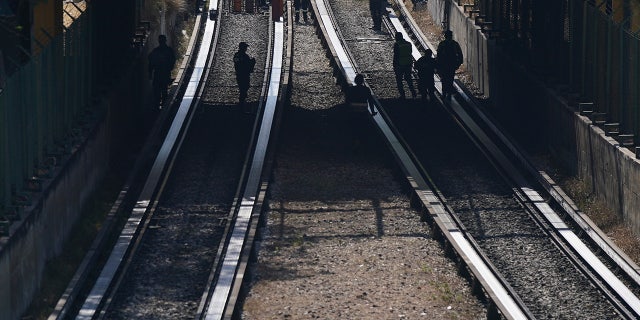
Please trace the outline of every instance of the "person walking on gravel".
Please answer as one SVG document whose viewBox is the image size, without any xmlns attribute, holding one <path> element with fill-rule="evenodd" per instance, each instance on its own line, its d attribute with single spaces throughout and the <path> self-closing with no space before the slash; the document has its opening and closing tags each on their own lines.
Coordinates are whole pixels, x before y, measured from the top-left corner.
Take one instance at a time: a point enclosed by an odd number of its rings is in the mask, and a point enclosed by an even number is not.
<svg viewBox="0 0 640 320">
<path fill-rule="evenodd" d="M 369 4 L 371 15 L 373 22 L 373 26 L 371 29 L 375 31 L 381 31 L 382 17 L 384 12 L 385 12 L 387 1 L 385 0 L 369 0 Z"/>
<path fill-rule="evenodd" d="M 305 23 L 308 23 L 308 12 L 310 5 L 310 0 L 294 0 L 295 16 L 295 23 L 299 22 L 300 11 L 301 12 L 302 12 L 303 19 Z"/>
<path fill-rule="evenodd" d="M 234 55 L 233 59 L 237 82 L 239 90 L 239 105 L 244 106 L 248 95 L 248 91 L 250 87 L 250 74 L 254 71 L 255 63 L 255 58 L 250 57 L 246 52 L 249 45 L 245 42 L 240 42 L 238 51 Z"/>
<path fill-rule="evenodd" d="M 434 97 L 435 92 L 434 81 L 434 76 L 436 64 L 435 58 L 432 57 L 432 49 L 427 49 L 424 55 L 419 59 L 415 62 L 414 67 L 418 74 L 418 89 L 420 93 L 423 100 L 426 100 L 428 96 L 430 100 Z"/>
<path fill-rule="evenodd" d="M 416 92 L 414 88 L 412 76 L 413 59 L 412 56 L 412 45 L 403 38 L 403 34 L 400 32 L 396 32 L 396 40 L 394 44 L 393 57 L 393 67 L 397 86 L 401 99 L 405 99 L 405 92 L 403 83 L 403 79 L 406 81 L 413 98 L 416 98 Z"/>
<path fill-rule="evenodd" d="M 438 72 L 441 78 L 442 84 L 442 93 L 445 98 L 449 97 L 455 92 L 454 90 L 453 83 L 456 70 L 462 65 L 463 59 L 462 51 L 460 46 L 456 41 L 452 39 L 453 34 L 451 30 L 446 30 L 444 34 L 445 39 L 439 43 L 437 50 L 437 55 L 436 59 Z"/>
</svg>

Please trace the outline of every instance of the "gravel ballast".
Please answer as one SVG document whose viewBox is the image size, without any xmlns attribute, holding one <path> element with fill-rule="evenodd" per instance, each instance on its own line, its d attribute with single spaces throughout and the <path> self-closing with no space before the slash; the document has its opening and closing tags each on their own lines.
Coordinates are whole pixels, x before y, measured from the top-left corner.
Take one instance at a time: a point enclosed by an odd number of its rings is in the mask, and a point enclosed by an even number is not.
<svg viewBox="0 0 640 320">
<path fill-rule="evenodd" d="M 394 161 L 364 115 L 349 117 L 341 112 L 343 97 L 337 86 L 313 26 L 302 23 L 294 25 L 295 41 L 292 107 L 285 115 L 270 191 L 269 208 L 258 258 L 252 277 L 253 281 L 242 312 L 242 319 L 483 319 L 487 310 L 471 293 L 468 283 L 457 274 L 457 267 L 445 254 L 415 210 L 411 208 L 409 201 L 396 174 Z"/>
</svg>

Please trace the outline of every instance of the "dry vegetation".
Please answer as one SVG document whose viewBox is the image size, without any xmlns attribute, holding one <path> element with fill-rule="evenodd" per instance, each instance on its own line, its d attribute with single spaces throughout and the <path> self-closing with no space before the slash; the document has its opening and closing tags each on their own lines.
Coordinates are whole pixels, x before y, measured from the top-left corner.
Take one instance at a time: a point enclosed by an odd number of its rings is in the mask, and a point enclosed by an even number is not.
<svg viewBox="0 0 640 320">
<path fill-rule="evenodd" d="M 560 180 L 559 183 L 563 188 L 572 198 L 579 208 L 611 238 L 636 264 L 640 264 L 640 239 L 625 223 L 623 219 L 610 208 L 603 204 L 603 202 L 596 199 L 590 187 L 586 182 L 574 177 Z"/>
</svg>

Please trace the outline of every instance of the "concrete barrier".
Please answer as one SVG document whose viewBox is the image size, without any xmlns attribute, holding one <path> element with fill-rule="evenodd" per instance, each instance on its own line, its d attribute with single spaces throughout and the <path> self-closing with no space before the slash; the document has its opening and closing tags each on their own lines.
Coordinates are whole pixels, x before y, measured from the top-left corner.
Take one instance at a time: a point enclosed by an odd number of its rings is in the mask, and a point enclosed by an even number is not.
<svg viewBox="0 0 640 320">
<path fill-rule="evenodd" d="M 86 142 L 85 146 L 72 155 L 60 172 L 33 205 L 26 208 L 23 221 L 12 224 L 11 237 L 4 239 L 0 253 L 0 285 L 4 288 L 0 292 L 0 319 L 18 319 L 31 302 L 33 295 L 39 290 L 44 268 L 47 261 L 61 253 L 63 245 L 80 213 L 84 204 L 106 172 L 109 157 L 108 122 L 98 127 Z"/>
<path fill-rule="evenodd" d="M 123 81 L 117 83 L 114 89 L 99 100 L 101 113 L 82 142 L 72 148 L 73 152 L 65 157 L 64 163 L 59 163 L 52 178 L 45 181 L 41 192 L 33 193 L 32 203 L 25 209 L 21 219 L 10 226 L 10 237 L 1 237 L 0 242 L 0 315 L 0 320 L 18 319 L 29 306 L 33 298 L 40 288 L 46 262 L 62 253 L 64 244 L 87 202 L 109 169 L 110 159 L 119 153 L 114 149 L 136 140 L 132 138 L 131 134 L 139 134 L 140 120 L 147 111 L 144 107 L 147 99 L 135 98 L 149 86 L 141 62 L 128 71 L 132 74 L 123 75 Z"/>
</svg>

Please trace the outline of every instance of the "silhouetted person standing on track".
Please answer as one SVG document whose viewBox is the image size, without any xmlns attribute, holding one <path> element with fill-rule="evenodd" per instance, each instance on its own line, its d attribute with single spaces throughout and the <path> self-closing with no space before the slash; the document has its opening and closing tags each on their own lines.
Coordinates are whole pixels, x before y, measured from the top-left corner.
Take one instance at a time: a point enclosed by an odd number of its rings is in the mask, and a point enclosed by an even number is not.
<svg viewBox="0 0 640 320">
<path fill-rule="evenodd" d="M 386 7 L 387 1 L 385 0 L 369 0 L 369 5 L 372 18 L 373 22 L 373 26 L 371 29 L 375 31 L 381 31 L 382 17 Z"/>
<path fill-rule="evenodd" d="M 371 91 L 368 87 L 364 85 L 364 76 L 361 74 L 357 74 L 354 79 L 355 85 L 349 87 L 349 91 L 347 93 L 346 102 L 351 105 L 356 104 L 365 104 L 369 106 L 372 115 L 376 115 L 377 113 L 374 109 L 373 99 Z"/>
<path fill-rule="evenodd" d="M 435 92 L 434 81 L 434 76 L 436 65 L 436 60 L 432 56 L 432 49 L 427 49 L 425 53 L 421 58 L 416 61 L 414 65 L 414 69 L 418 72 L 418 89 L 421 94 L 422 99 L 430 98 L 434 96 Z"/>
<path fill-rule="evenodd" d="M 308 11 L 310 4 L 309 0 L 294 0 L 295 16 L 295 22 L 299 22 L 300 11 L 301 12 L 302 12 L 303 19 L 306 24 L 308 21 Z"/>
<path fill-rule="evenodd" d="M 254 70 L 255 62 L 255 58 L 250 57 L 246 52 L 249 45 L 245 42 L 239 42 L 239 49 L 234 55 L 233 59 L 237 82 L 239 90 L 239 103 L 242 107 L 245 105 L 249 87 L 250 87 L 250 75 Z"/>
<path fill-rule="evenodd" d="M 401 98 L 406 98 L 402 79 L 406 81 L 413 98 L 416 98 L 416 92 L 413 85 L 413 81 L 411 73 L 413 64 L 412 57 L 412 45 L 404 39 L 401 32 L 396 32 L 396 40 L 394 44 L 393 57 L 393 67 L 395 75 L 397 87 Z"/>
<path fill-rule="evenodd" d="M 454 40 L 452 38 L 452 31 L 448 30 L 444 32 L 445 39 L 439 43 L 437 51 L 437 68 L 441 78 L 442 84 L 443 97 L 450 97 L 454 92 L 453 83 L 456 70 L 462 65 L 463 59 L 462 51 L 459 44 Z"/>
<path fill-rule="evenodd" d="M 166 44 L 167 39 L 165 35 L 159 35 L 158 38 L 159 45 L 148 55 L 148 66 L 149 76 L 152 80 L 154 104 L 162 104 L 166 103 L 168 86 L 171 82 L 171 72 L 175 66 L 176 58 L 173 49 Z"/>
</svg>

